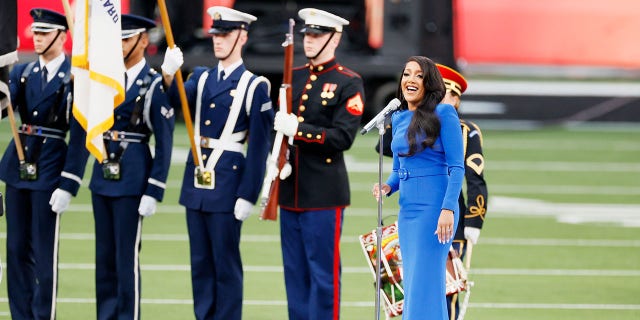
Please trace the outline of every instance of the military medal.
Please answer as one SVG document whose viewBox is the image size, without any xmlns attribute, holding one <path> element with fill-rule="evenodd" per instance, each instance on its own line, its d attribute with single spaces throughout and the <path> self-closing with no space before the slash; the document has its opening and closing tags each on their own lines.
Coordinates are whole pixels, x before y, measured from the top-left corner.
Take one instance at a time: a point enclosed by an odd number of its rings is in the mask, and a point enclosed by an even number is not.
<svg viewBox="0 0 640 320">
<path fill-rule="evenodd" d="M 327 99 L 332 99 L 335 95 L 335 91 L 337 88 L 337 84 L 329 83 L 325 83 L 324 85 L 323 83 L 323 88 L 322 90 L 321 97 Z"/>
</svg>

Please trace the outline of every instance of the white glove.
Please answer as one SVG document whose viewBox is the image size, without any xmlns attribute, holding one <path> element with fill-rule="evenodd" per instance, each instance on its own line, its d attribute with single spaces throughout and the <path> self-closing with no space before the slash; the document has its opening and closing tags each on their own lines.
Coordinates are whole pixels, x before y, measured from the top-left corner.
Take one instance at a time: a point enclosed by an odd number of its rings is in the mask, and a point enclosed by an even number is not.
<svg viewBox="0 0 640 320">
<path fill-rule="evenodd" d="M 56 212 L 57 214 L 61 214 L 68 209 L 71 199 L 72 195 L 68 191 L 58 188 L 54 190 L 51 196 L 49 203 L 51 205 L 52 211 Z"/>
<path fill-rule="evenodd" d="M 464 236 L 466 240 L 470 242 L 474 245 L 477 244 L 478 239 L 480 234 L 480 230 L 479 228 L 471 227 L 465 227 L 464 230 Z"/>
<path fill-rule="evenodd" d="M 290 176 L 292 172 L 292 167 L 289 162 L 285 162 L 284 166 L 283 167 L 280 172 L 279 177 L 282 180 L 284 180 Z"/>
<path fill-rule="evenodd" d="M 266 179 L 269 181 L 273 181 L 277 178 L 278 174 L 278 170 L 277 165 L 274 161 L 269 160 L 268 162 L 267 160 L 266 173 Z"/>
<path fill-rule="evenodd" d="M 298 124 L 299 124 L 297 117 L 293 114 L 288 113 L 280 111 L 278 111 L 275 116 L 274 123 L 274 130 L 278 131 L 287 136 L 292 137 L 297 133 Z"/>
<path fill-rule="evenodd" d="M 162 71 L 170 75 L 174 75 L 179 69 L 183 65 L 184 61 L 183 54 L 180 48 L 176 46 L 177 47 L 171 48 L 167 48 L 165 52 L 164 60 L 161 66 Z"/>
<path fill-rule="evenodd" d="M 240 221 L 244 221 L 246 219 L 250 216 L 253 205 L 252 203 L 244 199 L 240 198 L 238 198 L 235 205 L 234 212 L 235 218 Z"/>
<path fill-rule="evenodd" d="M 157 201 L 156 199 L 152 197 L 147 195 L 143 195 L 140 202 L 138 210 L 140 216 L 146 217 L 151 216 L 155 213 L 156 209 Z"/>
</svg>

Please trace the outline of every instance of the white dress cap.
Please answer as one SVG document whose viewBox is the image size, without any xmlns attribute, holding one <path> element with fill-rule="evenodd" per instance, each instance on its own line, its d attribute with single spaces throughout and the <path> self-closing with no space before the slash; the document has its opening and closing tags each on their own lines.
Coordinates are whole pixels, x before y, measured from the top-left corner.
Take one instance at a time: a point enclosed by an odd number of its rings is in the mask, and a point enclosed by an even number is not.
<svg viewBox="0 0 640 320">
<path fill-rule="evenodd" d="M 237 10 L 222 6 L 214 6 L 207 9 L 207 13 L 210 15 L 213 20 L 219 19 L 220 20 L 233 21 L 250 23 L 257 20 L 255 16 Z"/>
<path fill-rule="evenodd" d="M 242 29 L 248 31 L 250 23 L 257 20 L 255 16 L 236 10 L 227 7 L 219 6 L 214 6 L 207 9 L 207 13 L 211 16 L 213 22 L 209 33 L 216 34 L 227 33 L 237 29 Z"/>
<path fill-rule="evenodd" d="M 299 17 L 304 20 L 305 24 L 305 28 L 301 32 L 316 31 L 321 31 L 328 32 L 333 31 L 338 32 L 342 32 L 344 25 L 348 25 L 349 21 L 331 13 L 321 10 L 313 8 L 307 8 L 301 9 L 298 13 Z"/>
</svg>

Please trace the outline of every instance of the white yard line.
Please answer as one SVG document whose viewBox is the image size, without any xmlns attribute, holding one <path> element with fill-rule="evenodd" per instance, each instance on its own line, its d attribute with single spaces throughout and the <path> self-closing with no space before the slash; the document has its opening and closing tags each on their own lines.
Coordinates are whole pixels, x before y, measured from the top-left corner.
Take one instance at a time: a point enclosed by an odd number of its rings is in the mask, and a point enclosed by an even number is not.
<svg viewBox="0 0 640 320">
<path fill-rule="evenodd" d="M 548 171 L 557 172 L 640 172 L 640 163 L 616 162 L 576 162 L 554 161 L 491 161 L 487 163 L 487 170 L 506 171 L 527 171 L 546 172 Z"/>
<path fill-rule="evenodd" d="M 610 195 L 625 196 L 640 195 L 640 187 L 624 186 L 617 186 L 597 185 L 593 186 L 575 185 L 529 185 L 491 184 L 489 186 L 491 192 L 498 194 L 540 194 L 563 195 Z M 351 191 L 364 192 L 370 192 L 374 182 L 377 178 L 372 178 L 370 183 L 350 183 Z M 372 201 L 372 207 L 375 207 L 375 202 Z M 640 208 L 640 204 L 635 206 Z M 398 200 L 391 199 L 393 202 Z"/>
<path fill-rule="evenodd" d="M 571 247 L 622 247 L 635 248 L 640 247 L 640 239 L 636 240 L 590 239 L 563 239 L 541 238 L 503 238 L 483 237 L 481 240 L 481 245 L 512 246 L 547 246 L 556 247 L 560 246 Z M 176 242 L 188 242 L 188 236 L 185 234 L 142 234 L 143 241 Z M 241 241 L 249 243 L 280 243 L 280 237 L 276 235 L 261 235 L 243 234 Z M 93 233 L 63 233 L 59 235 L 61 240 L 82 241 L 91 241 L 96 239 Z M 358 235 L 342 235 L 341 243 L 359 243 Z M 6 233 L 2 232 L 0 235 L 0 239 L 6 239 Z"/>
<path fill-rule="evenodd" d="M 621 270 L 599 269 L 524 269 L 502 268 L 475 268 L 471 270 L 471 274 L 478 275 L 509 276 L 515 275 L 522 276 L 559 276 L 566 277 L 570 276 L 577 277 L 640 277 L 640 270 Z M 175 272 L 190 272 L 190 265 L 140 264 L 142 271 L 157 272 L 155 271 L 164 272 L 170 271 Z M 279 266 L 271 266 L 243 265 L 244 272 L 255 273 L 283 273 L 283 267 Z M 61 270 L 94 270 L 96 266 L 92 263 L 60 263 L 58 267 Z M 367 267 L 343 267 L 341 271 L 345 274 L 370 274 L 371 270 Z"/>
<path fill-rule="evenodd" d="M 531 303 L 494 303 L 490 302 L 484 303 L 476 303 L 470 302 L 469 308 L 488 309 L 551 309 L 574 310 L 640 310 L 640 304 L 585 304 Z M 151 305 L 193 305 L 192 299 L 147 299 L 143 298 L 140 303 Z M 282 300 L 248 300 L 244 299 L 242 305 L 253 306 L 286 306 L 288 301 Z M 62 298 L 58 297 L 56 303 L 69 304 L 95 304 L 95 299 L 91 298 Z M 345 307 L 364 308 L 370 308 L 375 306 L 374 301 L 341 301 L 341 306 Z M 7 303 L 8 298 L 0 298 L 0 302 Z"/>
</svg>

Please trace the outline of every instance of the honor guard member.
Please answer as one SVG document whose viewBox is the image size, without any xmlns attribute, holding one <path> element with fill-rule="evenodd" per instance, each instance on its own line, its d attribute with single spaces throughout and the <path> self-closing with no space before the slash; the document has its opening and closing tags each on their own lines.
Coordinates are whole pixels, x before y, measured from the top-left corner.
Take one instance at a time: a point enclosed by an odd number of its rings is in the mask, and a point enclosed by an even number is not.
<svg viewBox="0 0 640 320">
<path fill-rule="evenodd" d="M 71 114 L 72 98 L 72 89 L 69 58 L 65 56 L 63 47 L 67 37 L 67 23 L 64 15 L 47 9 L 35 8 L 29 12 L 33 20 L 31 27 L 33 34 L 34 50 L 38 57 L 36 61 L 15 66 L 10 73 L 10 89 L 12 104 L 19 112 L 22 124 L 18 129 L 25 160 L 19 160 L 15 142 L 10 142 L 0 162 L 0 179 L 6 183 L 7 255 L 7 283 L 10 313 L 13 319 L 54 319 L 56 309 L 58 238 L 61 209 L 60 202 L 68 201 L 78 191 L 79 179 L 74 188 L 60 198 L 54 191 L 61 183 L 60 177 L 66 160 L 71 155 L 67 153 L 66 133 L 71 130 L 70 137 L 83 135 L 82 128 L 73 119 Z"/>
<path fill-rule="evenodd" d="M 141 288 L 139 258 L 143 218 L 155 214 L 157 202 L 163 199 L 170 165 L 175 117 L 162 83 L 162 76 L 147 64 L 144 54 L 149 42 L 148 30 L 155 27 L 155 21 L 138 16 L 123 14 L 121 18 L 123 55 L 125 67 L 125 99 L 114 111 L 114 125 L 103 134 L 107 158 L 101 163 L 95 161 L 89 187 L 91 191 L 95 223 L 96 263 L 95 281 L 96 289 L 97 319 L 140 319 L 140 294 Z M 73 150 L 84 153 L 84 160 L 88 155 L 83 141 L 81 145 L 72 146 Z M 79 176 L 84 169 L 84 164 L 73 166 Z M 152 135 L 155 145 L 153 156 L 149 144 Z"/>
<path fill-rule="evenodd" d="M 484 161 L 482 150 L 482 134 L 479 127 L 471 121 L 460 119 L 463 137 L 466 189 L 466 199 L 462 192 L 459 198 L 460 214 L 458 226 L 452 244 L 453 248 L 457 250 L 463 260 L 466 251 L 468 241 L 476 245 L 485 217 L 488 195 L 487 186 L 483 175 Z M 436 64 L 444 80 L 447 93 L 453 99 L 455 108 L 459 111 L 461 94 L 467 89 L 467 81 L 461 74 L 449 67 L 440 64 Z M 454 294 L 447 297 L 449 315 L 451 320 L 457 319 L 459 306 L 457 298 L 459 294 Z M 392 157 L 391 144 L 391 127 L 387 124 L 384 140 L 383 155 Z M 379 144 L 375 148 L 379 153 Z"/>
<path fill-rule="evenodd" d="M 209 33 L 213 35 L 213 51 L 218 63 L 216 68 L 197 67 L 184 85 L 189 104 L 195 107 L 194 136 L 197 146 L 197 159 L 190 153 L 187 160 L 179 203 L 185 206 L 190 243 L 191 271 L 195 315 L 197 319 L 241 320 L 243 288 L 243 272 L 239 246 L 242 222 L 249 216 L 261 190 L 270 143 L 274 114 L 269 96 L 270 84 L 266 78 L 254 75 L 245 68 L 241 54 L 242 48 L 247 41 L 249 26 L 257 17 L 229 8 L 216 6 L 206 10 L 214 21 Z M 180 66 L 182 60 L 180 51 L 178 47 L 167 49 L 163 71 L 170 74 Z M 178 102 L 175 83 L 170 90 L 172 101 Z M 173 80 L 165 74 L 165 81 Z"/>
<path fill-rule="evenodd" d="M 460 119 L 463 137 L 466 189 L 466 197 L 461 193 L 459 198 L 460 214 L 459 221 L 452 245 L 464 260 L 468 242 L 474 245 L 477 243 L 485 217 L 488 195 L 487 186 L 483 175 L 484 163 L 482 148 L 483 143 L 481 130 L 476 124 L 468 120 Z M 466 80 L 461 74 L 448 66 L 436 64 L 443 78 L 447 92 L 455 101 L 454 107 L 459 111 L 460 103 L 460 98 L 468 86 Z M 458 293 L 447 296 L 447 307 L 452 320 L 458 319 Z"/>
<path fill-rule="evenodd" d="M 338 63 L 335 57 L 335 51 L 339 44 L 344 26 L 349 24 L 347 20 L 325 11 L 306 7 L 298 12 L 305 24 L 301 31 L 304 35 L 303 45 L 308 64 L 294 69 L 292 82 L 293 96 L 292 114 L 280 111 L 276 114 L 274 128 L 293 139 L 289 149 L 289 167 L 282 170 L 279 202 L 280 212 L 281 241 L 289 319 L 339 319 L 341 279 L 340 240 L 345 207 L 350 204 L 350 189 L 343 153 L 351 147 L 359 127 L 364 105 L 363 81 L 359 75 Z"/>
</svg>

